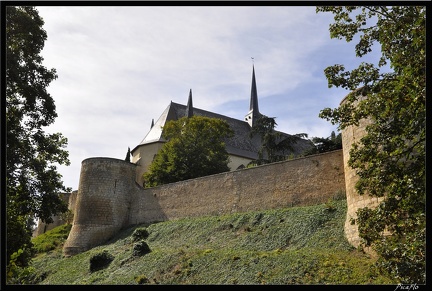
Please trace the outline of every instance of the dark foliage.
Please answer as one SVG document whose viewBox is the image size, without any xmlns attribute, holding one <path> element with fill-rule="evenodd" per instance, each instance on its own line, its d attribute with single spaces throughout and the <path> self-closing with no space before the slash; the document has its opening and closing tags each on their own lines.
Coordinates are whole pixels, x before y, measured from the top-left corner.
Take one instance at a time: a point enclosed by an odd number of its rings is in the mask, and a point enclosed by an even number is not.
<svg viewBox="0 0 432 291">
<path fill-rule="evenodd" d="M 94 272 L 105 268 L 109 265 L 114 258 L 111 254 L 107 253 L 109 252 L 105 250 L 101 252 L 94 255 L 90 258 L 90 272 Z"/>
</svg>

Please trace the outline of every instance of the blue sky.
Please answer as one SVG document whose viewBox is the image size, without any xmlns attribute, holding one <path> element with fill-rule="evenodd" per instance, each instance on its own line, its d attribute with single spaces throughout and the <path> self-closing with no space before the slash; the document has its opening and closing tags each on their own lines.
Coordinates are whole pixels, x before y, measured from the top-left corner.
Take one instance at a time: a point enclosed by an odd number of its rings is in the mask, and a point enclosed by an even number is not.
<svg viewBox="0 0 432 291">
<path fill-rule="evenodd" d="M 58 116 L 46 132 L 61 132 L 68 140 L 67 148 L 71 165 L 58 167 L 66 186 L 77 191 L 82 160 L 92 157 L 108 157 L 124 159 L 128 148 L 132 149 L 141 142 L 149 130 L 152 119 L 156 120 L 171 101 L 185 105 L 191 88 L 195 107 L 243 120 L 248 111 L 251 87 L 252 64 L 255 68 L 260 113 L 276 118 L 277 130 L 292 134 L 307 133 L 310 137 L 328 137 L 338 126 L 318 117 L 320 111 L 326 107 L 335 108 L 348 92 L 343 89 L 328 87 L 323 69 L 334 64 L 344 64 L 347 69 L 354 69 L 361 61 L 375 61 L 379 56 L 379 49 L 366 58 L 355 57 L 354 42 L 348 43 L 344 40 L 331 39 L 328 29 L 333 20 L 331 13 L 315 13 L 315 6 L 146 6 L 140 2 L 135 6 L 36 6 L 43 20 L 48 37 L 42 54 L 44 67 L 57 69 L 58 78 L 49 85 L 48 91 L 54 99 Z"/>
</svg>

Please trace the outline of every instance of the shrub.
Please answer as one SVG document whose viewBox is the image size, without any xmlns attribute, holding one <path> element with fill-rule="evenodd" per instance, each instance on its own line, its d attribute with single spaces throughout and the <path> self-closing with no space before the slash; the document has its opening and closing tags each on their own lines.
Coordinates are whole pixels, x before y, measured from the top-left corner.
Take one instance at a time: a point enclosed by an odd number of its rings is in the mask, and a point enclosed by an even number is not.
<svg viewBox="0 0 432 291">
<path fill-rule="evenodd" d="M 133 249 L 133 256 L 142 256 L 146 254 L 151 252 L 151 251 L 148 245 L 145 241 L 142 240 L 134 244 Z"/>
<path fill-rule="evenodd" d="M 107 253 L 109 252 L 105 250 L 101 252 L 94 255 L 90 257 L 90 271 L 93 272 L 104 268 L 108 266 L 114 258 L 111 254 Z"/>
<path fill-rule="evenodd" d="M 132 238 L 133 242 L 139 241 L 145 239 L 149 236 L 149 234 L 146 228 L 136 228 L 132 234 Z"/>
<path fill-rule="evenodd" d="M 336 207 L 334 202 L 333 199 L 328 199 L 328 200 L 325 204 L 325 210 L 329 212 L 332 212 L 336 210 Z"/>
<path fill-rule="evenodd" d="M 135 278 L 135 281 L 139 284 L 145 284 L 150 282 L 150 280 L 144 275 L 139 275 L 139 276 Z"/>
<path fill-rule="evenodd" d="M 30 266 L 22 267 L 19 262 L 19 257 L 24 254 L 26 254 L 26 250 L 20 249 L 19 250 L 11 255 L 11 259 L 8 266 L 7 267 L 7 283 L 10 284 L 24 284 L 28 282 L 28 277 L 32 275 L 33 274 L 35 270 L 34 268 Z"/>
</svg>

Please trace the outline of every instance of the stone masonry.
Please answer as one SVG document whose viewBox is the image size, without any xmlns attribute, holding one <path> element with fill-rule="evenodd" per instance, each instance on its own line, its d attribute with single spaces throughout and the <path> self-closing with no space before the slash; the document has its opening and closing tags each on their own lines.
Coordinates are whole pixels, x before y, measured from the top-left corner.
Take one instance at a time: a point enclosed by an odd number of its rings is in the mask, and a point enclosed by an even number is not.
<svg viewBox="0 0 432 291">
<path fill-rule="evenodd" d="M 347 206 L 347 215 L 344 228 L 346 238 L 354 247 L 358 247 L 360 244 L 360 239 L 357 225 L 351 223 L 351 220 L 357 218 L 357 210 L 364 207 L 373 208 L 377 207 L 380 202 L 383 198 L 372 197 L 367 194 L 359 195 L 355 189 L 355 185 L 359 178 L 355 170 L 351 168 L 348 164 L 351 149 L 353 144 L 358 143 L 362 137 L 366 134 L 366 128 L 369 123 L 370 125 L 370 120 L 361 119 L 358 126 L 349 126 L 342 131 L 342 143 L 344 163 L 344 168 L 346 188 Z M 367 98 L 364 96 L 358 99 L 359 101 Z M 347 99 L 343 99 L 340 104 L 342 104 Z M 366 252 L 371 253 L 371 250 L 367 249 Z"/>
<path fill-rule="evenodd" d="M 70 256 L 85 251 L 103 243 L 127 226 L 190 217 L 220 215 L 232 213 L 310 205 L 324 203 L 339 193 L 345 192 L 345 181 L 342 149 L 332 152 L 310 156 L 252 168 L 233 171 L 160 186 L 152 188 L 142 188 L 136 181 L 135 164 L 113 158 L 89 158 L 82 162 L 79 186 L 75 207 L 75 214 L 72 228 L 63 249 L 63 255 Z"/>
<path fill-rule="evenodd" d="M 347 239 L 353 246 L 358 247 L 360 243 L 358 227 L 350 221 L 356 218 L 356 213 L 359 208 L 367 207 L 374 208 L 380 203 L 379 199 L 365 194 L 359 196 L 354 187 L 359 178 L 354 170 L 348 166 L 349 152 L 353 144 L 359 142 L 366 132 L 369 120 L 361 120 L 359 126 L 350 126 L 341 131 L 343 149 L 331 152 L 245 169 L 149 188 L 142 188 L 137 182 L 137 166 L 133 163 L 111 158 L 90 158 L 83 161 L 78 192 L 71 196 L 73 199 L 69 208 L 75 211 L 72 229 L 62 251 L 66 257 L 85 251 L 106 241 L 123 228 L 132 225 L 190 217 L 227 214 L 231 213 L 309 205 L 324 203 L 338 193 L 345 192 L 347 200 L 347 215 L 344 228 Z M 345 97 L 341 103 L 345 102 Z"/>
</svg>

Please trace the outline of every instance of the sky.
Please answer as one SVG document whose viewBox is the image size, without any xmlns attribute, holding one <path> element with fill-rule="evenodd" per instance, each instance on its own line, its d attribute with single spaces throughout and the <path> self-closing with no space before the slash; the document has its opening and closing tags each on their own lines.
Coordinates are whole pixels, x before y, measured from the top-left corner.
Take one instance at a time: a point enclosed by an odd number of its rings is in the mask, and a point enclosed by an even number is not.
<svg viewBox="0 0 432 291">
<path fill-rule="evenodd" d="M 331 13 L 316 13 L 315 6 L 148 6 L 139 1 L 136 6 L 35 6 L 45 22 L 43 26 L 48 35 L 42 53 L 43 65 L 49 69 L 55 68 L 59 77 L 46 88 L 54 99 L 58 116 L 53 124 L 46 128 L 47 133 L 61 132 L 68 140 L 67 149 L 71 166 L 59 165 L 58 170 L 63 177 L 64 185 L 78 191 L 81 162 L 90 157 L 105 157 L 125 159 L 128 147 L 132 150 L 140 143 L 150 129 L 152 119 L 156 121 L 171 101 L 186 105 L 191 89 L 194 107 L 242 120 L 249 110 L 253 65 L 255 70 L 259 107 L 261 114 L 276 118 L 276 130 L 291 134 L 306 133 L 310 137 L 329 137 L 332 131 L 338 132 L 337 126 L 318 116 L 323 108 L 336 108 L 349 91 L 339 88 L 329 88 L 323 69 L 334 64 L 343 64 L 349 71 L 362 62 L 377 58 L 378 54 L 361 58 L 355 57 L 354 42 L 330 38 L 329 25 L 334 21 Z"/>
</svg>

